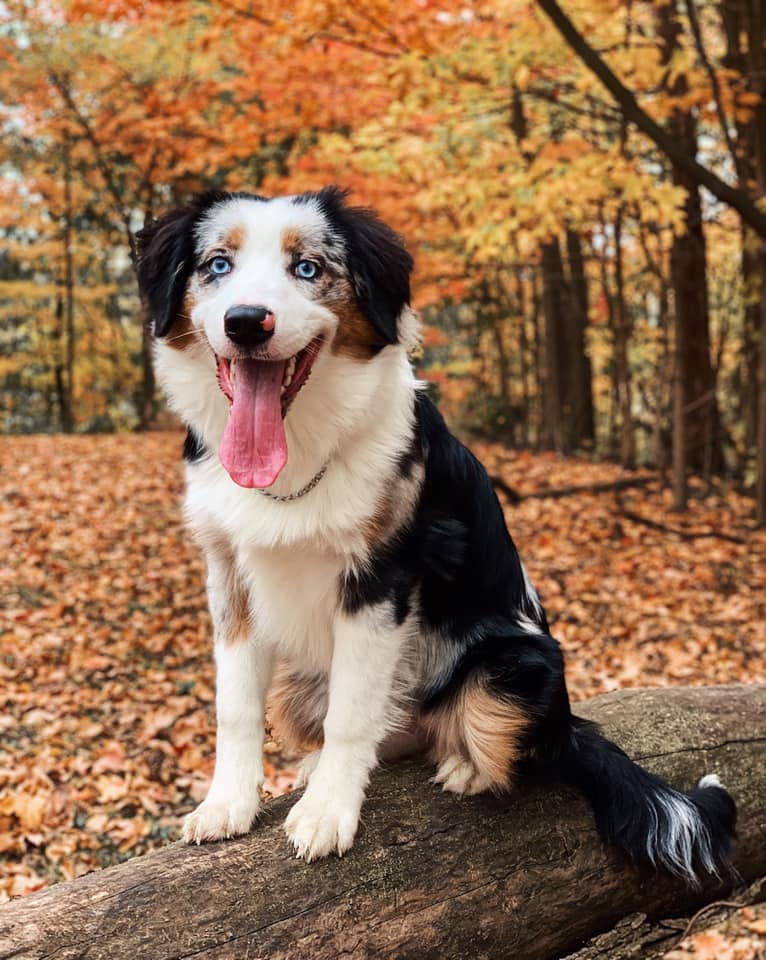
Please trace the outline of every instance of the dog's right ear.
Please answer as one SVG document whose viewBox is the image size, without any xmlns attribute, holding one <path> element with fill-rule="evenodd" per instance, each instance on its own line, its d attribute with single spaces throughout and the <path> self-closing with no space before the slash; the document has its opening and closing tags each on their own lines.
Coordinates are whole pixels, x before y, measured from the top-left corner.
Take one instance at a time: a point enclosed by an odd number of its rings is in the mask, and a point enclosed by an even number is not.
<svg viewBox="0 0 766 960">
<path fill-rule="evenodd" d="M 195 219 L 194 211 L 179 209 L 169 212 L 146 226 L 137 234 L 138 276 L 139 289 L 142 299 L 148 308 L 156 337 L 165 337 L 182 309 L 186 286 L 193 269 L 194 251 L 193 227 Z"/>
</svg>

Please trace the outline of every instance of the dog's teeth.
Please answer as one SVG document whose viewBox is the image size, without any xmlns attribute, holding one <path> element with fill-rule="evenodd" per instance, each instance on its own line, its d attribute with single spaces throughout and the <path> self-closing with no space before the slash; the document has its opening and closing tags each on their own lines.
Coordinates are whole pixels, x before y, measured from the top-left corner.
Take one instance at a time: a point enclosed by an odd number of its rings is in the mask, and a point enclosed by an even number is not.
<svg viewBox="0 0 766 960">
<path fill-rule="evenodd" d="M 236 361 L 232 360 L 230 363 L 230 378 L 232 382 L 236 379 Z"/>
<path fill-rule="evenodd" d="M 284 384 L 281 386 L 280 395 L 280 396 L 284 395 L 284 394 L 286 390 L 286 386 Z"/>
<path fill-rule="evenodd" d="M 294 373 L 296 365 L 296 358 L 292 357 L 288 362 L 287 369 L 287 373 L 289 378 L 291 379 Z"/>
<path fill-rule="evenodd" d="M 288 387 L 291 383 L 293 378 L 291 373 L 288 373 L 288 374 L 284 381 L 283 386 L 284 387 Z"/>
</svg>

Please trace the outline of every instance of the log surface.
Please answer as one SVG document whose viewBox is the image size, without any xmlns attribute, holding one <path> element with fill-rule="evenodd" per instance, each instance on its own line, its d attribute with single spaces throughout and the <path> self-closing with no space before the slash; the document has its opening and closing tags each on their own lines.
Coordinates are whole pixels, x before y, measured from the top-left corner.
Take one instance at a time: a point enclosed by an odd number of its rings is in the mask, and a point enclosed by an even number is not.
<svg viewBox="0 0 766 960">
<path fill-rule="evenodd" d="M 695 893 L 669 877 L 640 871 L 598 841 L 588 804 L 569 788 L 520 788 L 508 797 L 455 798 L 428 782 L 432 771 L 414 761 L 391 766 L 374 774 L 355 847 L 346 857 L 308 865 L 292 856 L 280 827 L 294 797 L 273 800 L 253 833 L 244 838 L 192 848 L 177 843 L 127 863 L 34 894 L 0 908 L 0 959 L 169 960 L 254 960 L 364 958 L 470 960 L 553 960 L 638 911 L 652 918 L 675 916 L 726 894 L 732 883 L 713 883 Z M 576 713 L 594 720 L 636 760 L 684 789 L 705 773 L 718 773 L 740 807 L 736 867 L 745 881 L 766 874 L 766 687 L 734 685 L 723 687 L 619 691 L 576 705 Z"/>
</svg>

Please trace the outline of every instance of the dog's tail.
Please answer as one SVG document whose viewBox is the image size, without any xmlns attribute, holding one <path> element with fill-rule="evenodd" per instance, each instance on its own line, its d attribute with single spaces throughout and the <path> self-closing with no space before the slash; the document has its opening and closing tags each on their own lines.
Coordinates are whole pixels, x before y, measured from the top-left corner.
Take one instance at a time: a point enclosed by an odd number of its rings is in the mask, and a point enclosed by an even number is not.
<svg viewBox="0 0 766 960">
<path fill-rule="evenodd" d="M 573 716 L 570 736 L 557 765 L 561 779 L 580 790 L 592 805 L 599 834 L 605 842 L 623 848 L 636 863 L 649 863 L 655 867 L 663 868 L 682 878 L 692 887 L 698 887 L 705 876 L 720 877 L 731 869 L 729 861 L 735 832 L 736 805 L 715 774 L 703 777 L 692 791 L 685 794 L 634 763 L 621 749 L 604 737 L 592 723 Z"/>
</svg>

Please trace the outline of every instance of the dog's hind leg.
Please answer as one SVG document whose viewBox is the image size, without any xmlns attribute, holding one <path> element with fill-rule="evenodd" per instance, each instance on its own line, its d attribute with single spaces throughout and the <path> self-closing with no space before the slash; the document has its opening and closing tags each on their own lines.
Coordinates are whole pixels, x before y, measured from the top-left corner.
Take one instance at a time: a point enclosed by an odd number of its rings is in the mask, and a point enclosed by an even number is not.
<svg viewBox="0 0 766 960">
<path fill-rule="evenodd" d="M 428 733 L 431 756 L 438 766 L 435 780 L 447 790 L 461 794 L 473 794 L 486 790 L 503 791 L 512 788 L 516 767 L 541 753 L 551 754 L 568 731 L 570 714 L 564 679 L 563 660 L 557 643 L 549 635 L 509 622 L 507 630 L 488 634 L 468 648 L 442 689 L 422 706 L 419 722 Z"/>
<path fill-rule="evenodd" d="M 529 717 L 520 705 L 492 686 L 485 673 L 477 672 L 467 678 L 459 690 L 437 708 L 424 714 L 422 720 L 432 745 L 431 756 L 439 766 L 433 781 L 441 784 L 445 790 L 461 794 L 474 794 L 489 790 L 505 790 L 510 788 L 515 766 L 520 754 L 523 735 L 529 726 Z"/>
</svg>

